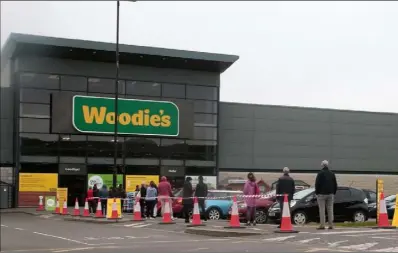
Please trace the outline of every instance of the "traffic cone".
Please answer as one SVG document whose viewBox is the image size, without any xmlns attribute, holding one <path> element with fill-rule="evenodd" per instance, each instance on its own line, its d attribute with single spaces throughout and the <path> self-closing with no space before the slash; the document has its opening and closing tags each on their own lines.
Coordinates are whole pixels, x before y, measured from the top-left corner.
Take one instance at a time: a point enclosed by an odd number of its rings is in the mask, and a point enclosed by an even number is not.
<svg viewBox="0 0 398 253">
<path fill-rule="evenodd" d="M 88 203 L 88 199 L 86 197 L 85 204 L 83 214 L 82 216 L 85 217 L 90 217 L 89 207 Z"/>
<path fill-rule="evenodd" d="M 205 226 L 205 224 L 203 224 L 201 220 L 199 207 L 198 202 L 198 200 L 196 196 L 194 199 L 194 205 L 193 212 L 192 223 L 186 226 L 189 226 L 187 227 L 201 226 Z"/>
<path fill-rule="evenodd" d="M 396 198 L 395 207 L 393 219 L 392 224 L 392 226 L 398 227 L 398 195 L 397 193 Z"/>
<path fill-rule="evenodd" d="M 68 215 L 69 213 L 68 214 L 67 201 L 65 200 L 64 199 L 62 211 L 62 215 Z"/>
<path fill-rule="evenodd" d="M 140 201 L 140 197 L 136 197 L 133 213 L 133 221 L 142 221 L 143 219 L 142 220 L 141 208 Z"/>
<path fill-rule="evenodd" d="M 108 219 L 117 220 L 119 219 L 118 210 L 117 212 L 117 207 L 116 198 L 114 198 L 114 200 L 112 204 L 112 211 L 110 219 L 109 217 Z"/>
<path fill-rule="evenodd" d="M 288 195 L 286 194 L 284 194 L 283 210 L 282 214 L 280 230 L 274 231 L 276 233 L 298 233 L 298 231 L 293 230 L 291 222 L 290 211 L 290 209 L 288 199 Z"/>
<path fill-rule="evenodd" d="M 43 196 L 39 196 L 39 205 L 37 209 L 35 210 L 38 211 L 44 211 L 45 209 L 44 210 L 43 200 Z"/>
<path fill-rule="evenodd" d="M 101 201 L 99 197 L 98 200 L 97 207 L 96 211 L 95 218 L 105 218 L 102 212 L 101 203 Z"/>
<path fill-rule="evenodd" d="M 58 197 L 56 201 L 56 206 L 55 210 L 53 214 L 60 214 L 60 209 Z"/>
<path fill-rule="evenodd" d="M 171 218 L 171 206 L 170 199 L 168 198 L 165 200 L 164 209 L 162 220 L 159 224 L 175 224 L 175 223 Z"/>
<path fill-rule="evenodd" d="M 373 228 L 378 229 L 394 229 L 397 227 L 393 226 L 390 226 L 388 219 L 388 217 L 385 200 L 384 197 L 384 193 L 382 192 L 381 191 L 379 203 L 380 208 L 378 222 L 378 226 Z"/>
<path fill-rule="evenodd" d="M 78 201 L 78 198 L 76 198 L 75 202 L 75 206 L 73 216 L 80 216 L 80 209 Z"/>
<path fill-rule="evenodd" d="M 247 228 L 240 225 L 239 215 L 238 211 L 237 200 L 236 196 L 233 196 L 233 202 L 232 206 L 230 222 L 229 221 L 229 226 L 223 227 L 226 228 Z"/>
</svg>

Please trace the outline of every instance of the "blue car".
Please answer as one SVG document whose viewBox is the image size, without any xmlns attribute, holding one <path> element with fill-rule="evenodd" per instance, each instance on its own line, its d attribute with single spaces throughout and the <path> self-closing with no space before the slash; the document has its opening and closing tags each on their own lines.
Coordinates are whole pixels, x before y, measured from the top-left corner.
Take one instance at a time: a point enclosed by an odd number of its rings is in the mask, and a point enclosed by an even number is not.
<svg viewBox="0 0 398 253">
<path fill-rule="evenodd" d="M 228 213 L 229 210 L 232 205 L 233 201 L 232 202 L 232 197 L 238 195 L 243 195 L 242 191 L 217 190 L 209 190 L 208 193 L 208 198 L 221 198 L 219 199 L 208 199 L 205 201 L 206 207 L 206 212 L 208 216 L 208 219 L 213 220 L 218 220 L 227 217 Z"/>
</svg>

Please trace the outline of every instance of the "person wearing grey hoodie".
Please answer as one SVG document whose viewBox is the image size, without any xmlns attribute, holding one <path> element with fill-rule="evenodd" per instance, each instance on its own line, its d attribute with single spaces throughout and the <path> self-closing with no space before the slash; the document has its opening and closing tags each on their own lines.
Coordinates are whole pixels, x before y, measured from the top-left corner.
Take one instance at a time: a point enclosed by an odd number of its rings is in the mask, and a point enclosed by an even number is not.
<svg viewBox="0 0 398 253">
<path fill-rule="evenodd" d="M 99 191 L 99 196 L 101 200 L 101 206 L 102 212 L 105 216 L 106 215 L 107 209 L 107 200 L 109 196 L 109 192 L 105 183 Z"/>
</svg>

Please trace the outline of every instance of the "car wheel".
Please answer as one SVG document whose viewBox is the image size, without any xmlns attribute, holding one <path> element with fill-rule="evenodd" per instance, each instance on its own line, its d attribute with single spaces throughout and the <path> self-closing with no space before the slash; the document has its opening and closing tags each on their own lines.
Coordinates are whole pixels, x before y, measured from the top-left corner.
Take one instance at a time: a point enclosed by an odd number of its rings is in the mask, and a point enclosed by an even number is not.
<svg viewBox="0 0 398 253">
<path fill-rule="evenodd" d="M 301 211 L 298 211 L 294 213 L 292 217 L 293 219 L 293 223 L 296 225 L 304 225 L 308 222 L 308 218 L 305 212 Z"/>
<path fill-rule="evenodd" d="M 210 208 L 207 213 L 208 213 L 208 219 L 211 220 L 217 220 L 221 219 L 221 212 L 216 208 Z"/>
<path fill-rule="evenodd" d="M 362 211 L 355 211 L 353 215 L 353 221 L 356 222 L 365 222 L 367 218 L 366 219 L 366 214 Z"/>
<path fill-rule="evenodd" d="M 267 214 L 265 210 L 257 210 L 255 216 L 256 223 L 261 224 L 265 224 L 267 222 L 268 218 Z"/>
</svg>

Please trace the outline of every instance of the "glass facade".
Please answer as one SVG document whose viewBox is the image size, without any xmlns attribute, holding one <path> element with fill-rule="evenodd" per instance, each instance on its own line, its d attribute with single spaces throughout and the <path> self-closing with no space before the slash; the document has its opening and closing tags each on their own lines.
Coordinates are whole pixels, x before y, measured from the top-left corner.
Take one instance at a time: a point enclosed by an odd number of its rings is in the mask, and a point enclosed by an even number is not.
<svg viewBox="0 0 398 253">
<path fill-rule="evenodd" d="M 37 73 L 19 73 L 19 84 L 20 88 L 19 101 L 19 117 L 21 168 L 21 172 L 35 170 L 41 167 L 40 171 L 44 173 L 48 166 L 66 161 L 87 164 L 88 172 L 108 170 L 113 167 L 114 147 L 113 135 L 90 135 L 73 133 L 59 134 L 51 134 L 51 93 L 62 92 L 79 95 L 113 97 L 115 89 L 115 80 L 86 76 L 71 76 Z M 185 167 L 186 174 L 198 174 L 215 175 L 217 142 L 218 87 L 212 87 L 170 83 L 161 83 L 130 80 L 119 80 L 119 97 L 126 98 L 172 101 L 188 100 L 194 103 L 194 114 L 193 139 L 176 139 L 160 137 L 120 136 L 118 140 L 118 162 L 121 172 L 125 173 L 150 174 L 158 174 L 162 165 L 176 165 Z"/>
</svg>

